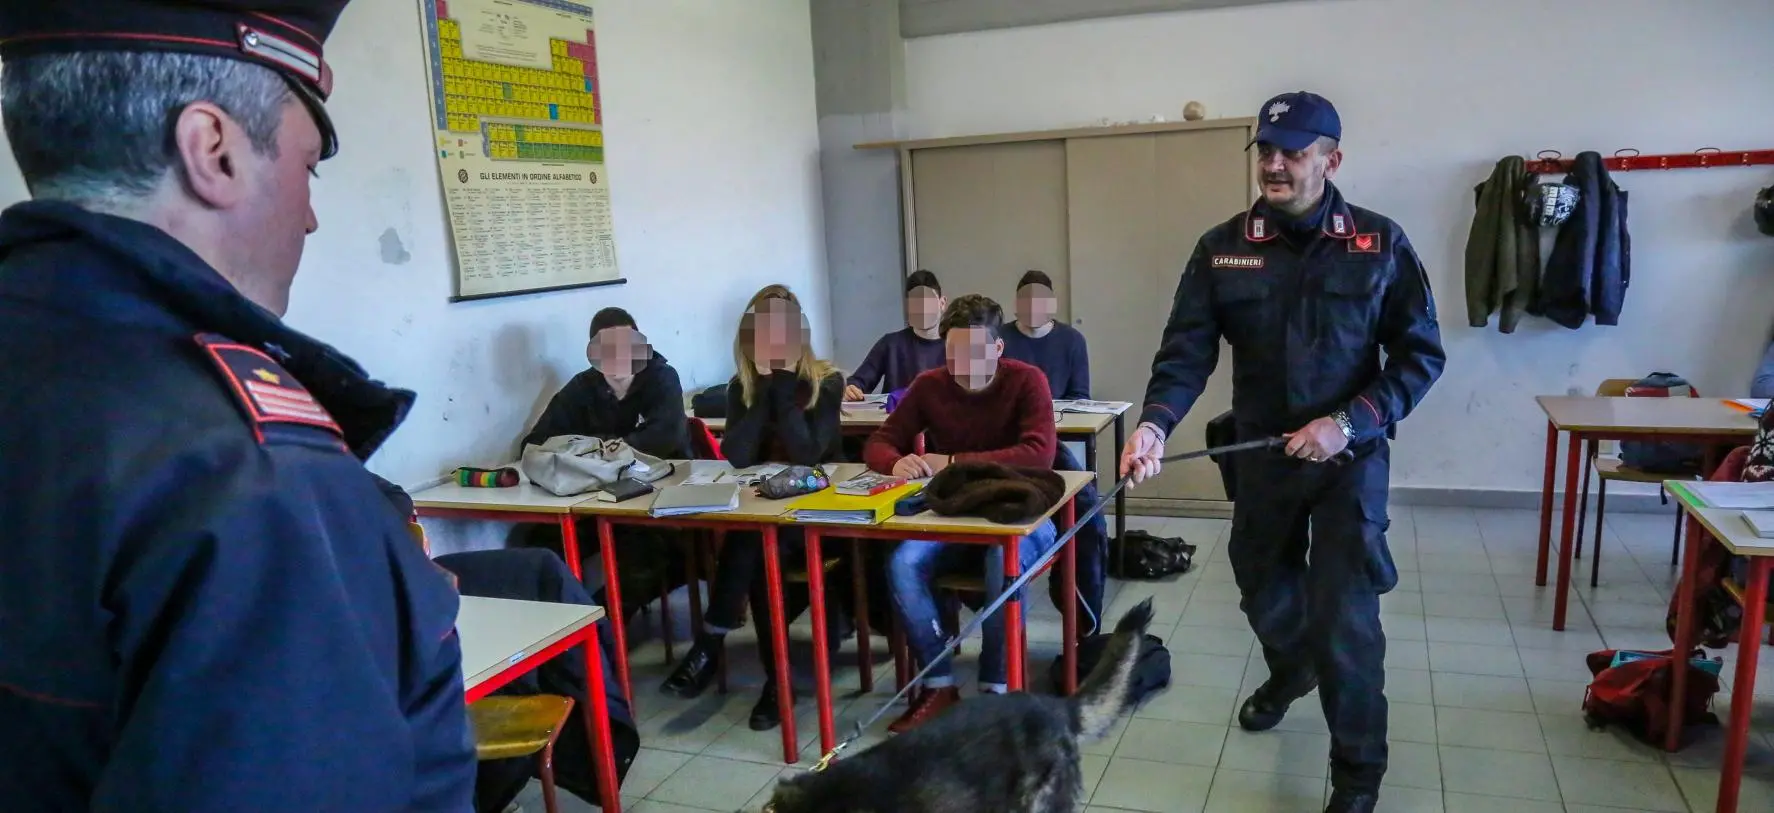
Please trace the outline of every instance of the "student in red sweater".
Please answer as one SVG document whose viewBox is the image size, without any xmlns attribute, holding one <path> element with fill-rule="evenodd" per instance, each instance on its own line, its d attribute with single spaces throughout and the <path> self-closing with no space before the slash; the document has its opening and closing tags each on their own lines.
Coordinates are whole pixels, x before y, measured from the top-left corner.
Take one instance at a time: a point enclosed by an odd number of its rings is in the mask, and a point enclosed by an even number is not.
<svg viewBox="0 0 1774 813">
<path fill-rule="evenodd" d="M 918 375 L 884 425 L 871 436 L 863 453 L 872 470 L 912 478 L 932 476 L 958 460 L 991 461 L 1015 466 L 1052 467 L 1057 442 L 1051 397 L 1045 376 L 1035 367 L 1002 357 L 1002 308 L 987 296 L 969 295 L 957 298 L 945 311 L 939 327 L 945 343 L 946 367 Z M 931 663 L 943 650 L 945 641 L 933 584 L 937 574 L 973 563 L 978 547 L 909 539 L 894 551 L 889 570 L 892 598 L 914 655 L 922 665 Z M 905 714 L 889 727 L 895 733 L 909 730 L 958 702 L 960 697 L 947 661 L 931 672 Z M 1002 614 L 995 614 L 984 624 L 980 674 L 981 691 L 1002 693 L 1007 689 L 1006 631 Z M 1024 539 L 1019 547 L 1020 566 L 1027 568 L 1055 543 L 1056 533 L 1051 520 Z M 986 586 L 989 596 L 1004 590 L 1005 581 L 1001 547 L 986 556 Z M 925 436 L 927 453 L 913 454 L 914 439 Z"/>
</svg>

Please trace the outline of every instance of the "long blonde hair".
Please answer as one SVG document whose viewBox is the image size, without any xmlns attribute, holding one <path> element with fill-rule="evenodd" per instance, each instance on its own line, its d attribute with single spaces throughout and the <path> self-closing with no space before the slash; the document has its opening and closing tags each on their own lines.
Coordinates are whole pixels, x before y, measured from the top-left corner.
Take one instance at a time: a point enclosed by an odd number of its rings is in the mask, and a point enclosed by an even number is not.
<svg viewBox="0 0 1774 813">
<path fill-rule="evenodd" d="M 792 304 L 797 313 L 804 313 L 798 298 L 787 286 L 773 283 L 761 289 L 751 298 L 746 307 L 733 343 L 733 355 L 741 390 L 742 402 L 748 407 L 753 405 L 759 379 L 751 344 L 747 339 L 746 320 L 756 314 L 764 303 L 770 300 L 782 300 Z M 827 377 L 838 372 L 835 366 L 817 357 L 809 344 L 803 339 L 800 355 L 796 365 L 796 375 L 808 385 L 810 393 L 807 409 L 818 402 L 821 382 Z"/>
</svg>

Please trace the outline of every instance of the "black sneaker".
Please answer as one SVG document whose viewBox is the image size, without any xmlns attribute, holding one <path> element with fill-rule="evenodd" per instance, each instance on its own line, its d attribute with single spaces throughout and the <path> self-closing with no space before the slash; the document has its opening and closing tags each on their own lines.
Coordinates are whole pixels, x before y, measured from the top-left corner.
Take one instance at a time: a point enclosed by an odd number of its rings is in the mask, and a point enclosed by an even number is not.
<svg viewBox="0 0 1774 813">
<path fill-rule="evenodd" d="M 1333 790 L 1330 800 L 1325 809 L 1325 813 L 1373 813 L 1377 804 L 1377 793 L 1370 790 L 1350 790 L 1338 788 Z"/>
<path fill-rule="evenodd" d="M 1245 730 L 1253 732 L 1265 731 L 1273 728 L 1283 720 L 1290 705 L 1316 688 L 1318 684 L 1317 676 L 1307 671 L 1304 676 L 1286 680 L 1272 676 L 1251 695 L 1240 708 L 1238 718 L 1240 726 Z"/>
<path fill-rule="evenodd" d="M 696 640 L 661 686 L 661 692 L 688 699 L 696 697 L 703 693 L 716 679 L 724 649 L 722 637 L 705 634 L 700 634 Z"/>
</svg>

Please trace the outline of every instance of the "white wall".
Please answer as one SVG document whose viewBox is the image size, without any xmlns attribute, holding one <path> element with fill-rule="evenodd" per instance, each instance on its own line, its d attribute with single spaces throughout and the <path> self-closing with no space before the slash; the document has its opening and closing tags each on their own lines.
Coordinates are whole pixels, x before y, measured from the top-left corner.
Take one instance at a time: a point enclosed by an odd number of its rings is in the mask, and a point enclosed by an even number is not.
<svg viewBox="0 0 1774 813">
<path fill-rule="evenodd" d="M 906 44 L 909 137 L 1040 129 L 1164 115 L 1176 121 L 1186 100 L 1203 100 L 1212 116 L 1249 116 L 1272 94 L 1307 87 L 1335 101 L 1344 121 L 1346 158 L 1338 183 L 1352 201 L 1400 220 L 1431 271 L 1450 360 L 1446 374 L 1403 430 L 1394 453 L 1394 484 L 1419 488 L 1538 490 L 1545 426 L 1532 395 L 1592 389 L 1601 379 L 1669 369 L 1688 376 L 1708 395 L 1742 394 L 1774 324 L 1774 240 L 1756 234 L 1748 212 L 1755 189 L 1774 182 L 1774 168 L 1618 173 L 1614 179 L 1631 193 L 1633 278 L 1620 326 L 1570 332 L 1539 319 L 1509 336 L 1466 326 L 1462 259 L 1476 185 L 1503 154 L 1635 147 L 1646 153 L 1774 147 L 1774 85 L 1762 69 L 1774 31 L 1774 7 L 1765 0 L 1598 0 L 1451 2 L 1424 0 L 1320 0 L 1236 9 L 1164 14 L 914 40 Z"/>
<path fill-rule="evenodd" d="M 821 350 L 830 348 L 809 14 L 806 0 L 605 0 L 595 6 L 619 260 L 627 285 L 451 305 L 452 267 L 430 128 L 418 5 L 414 0 L 359 0 L 349 6 L 327 48 L 337 85 L 329 108 L 342 136 L 342 153 L 321 167 L 314 198 L 322 229 L 309 239 L 288 319 L 292 324 L 339 346 L 383 380 L 418 391 L 419 400 L 409 420 L 370 464 L 373 470 L 408 485 L 464 464 L 494 464 L 514 458 L 517 440 L 556 389 L 586 365 L 583 353 L 589 317 L 602 306 L 625 306 L 690 387 L 724 381 L 731 373 L 730 344 L 743 303 L 763 284 L 783 282 L 801 294 Z M 0 204 L 26 195 L 10 159 L 0 171 Z M 385 263 L 382 237 L 391 228 L 409 260 Z M 454 527 L 439 542 L 445 550 L 470 542 Z M 498 533 L 491 529 L 472 534 L 478 545 Z"/>
</svg>

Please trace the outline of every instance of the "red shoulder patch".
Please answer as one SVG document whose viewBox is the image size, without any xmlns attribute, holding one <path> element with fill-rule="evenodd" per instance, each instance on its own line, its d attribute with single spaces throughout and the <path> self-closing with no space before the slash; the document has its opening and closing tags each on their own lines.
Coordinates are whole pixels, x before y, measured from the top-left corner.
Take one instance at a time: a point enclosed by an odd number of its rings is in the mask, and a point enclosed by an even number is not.
<svg viewBox="0 0 1774 813">
<path fill-rule="evenodd" d="M 1381 249 L 1380 233 L 1358 233 L 1348 242 L 1348 251 L 1352 253 L 1380 253 Z"/>
<path fill-rule="evenodd" d="M 268 355 L 256 348 L 214 335 L 200 335 L 194 338 L 218 369 L 248 416 L 254 423 L 255 432 L 263 439 L 262 427 L 267 424 L 297 424 L 324 429 L 342 438 L 344 433 L 331 416 L 299 382 Z"/>
</svg>

